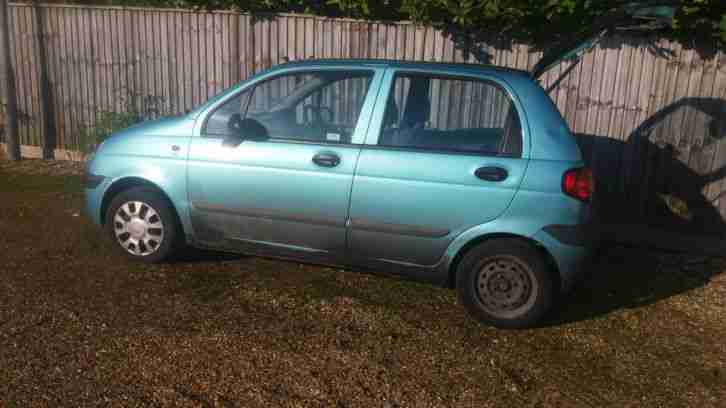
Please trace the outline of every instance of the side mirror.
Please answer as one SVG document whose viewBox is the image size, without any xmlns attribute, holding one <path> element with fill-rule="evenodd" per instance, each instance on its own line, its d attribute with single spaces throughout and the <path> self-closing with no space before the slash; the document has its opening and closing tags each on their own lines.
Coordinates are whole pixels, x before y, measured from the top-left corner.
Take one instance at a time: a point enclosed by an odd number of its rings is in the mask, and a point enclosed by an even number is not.
<svg viewBox="0 0 726 408">
<path fill-rule="evenodd" d="M 239 133 L 231 132 L 224 137 L 222 144 L 224 147 L 228 147 L 233 148 L 238 146 L 244 141 L 244 137 Z"/>
<path fill-rule="evenodd" d="M 228 147 L 237 147 L 246 139 L 256 141 L 261 141 L 269 139 L 269 135 L 267 129 L 257 120 L 249 118 L 242 119 L 240 114 L 235 114 L 230 117 L 228 124 L 229 131 L 223 142 L 223 146 Z"/>
</svg>

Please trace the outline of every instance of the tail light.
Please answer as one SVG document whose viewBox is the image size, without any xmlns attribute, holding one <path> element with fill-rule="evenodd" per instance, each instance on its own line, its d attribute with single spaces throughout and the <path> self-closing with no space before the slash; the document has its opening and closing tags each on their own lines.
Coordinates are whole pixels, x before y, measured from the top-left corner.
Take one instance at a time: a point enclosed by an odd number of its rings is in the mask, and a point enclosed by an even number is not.
<svg viewBox="0 0 726 408">
<path fill-rule="evenodd" d="M 574 198 L 585 202 L 590 201 L 594 188 L 594 182 L 591 170 L 587 168 L 575 168 L 565 172 L 563 176 L 562 189 L 564 193 Z"/>
</svg>

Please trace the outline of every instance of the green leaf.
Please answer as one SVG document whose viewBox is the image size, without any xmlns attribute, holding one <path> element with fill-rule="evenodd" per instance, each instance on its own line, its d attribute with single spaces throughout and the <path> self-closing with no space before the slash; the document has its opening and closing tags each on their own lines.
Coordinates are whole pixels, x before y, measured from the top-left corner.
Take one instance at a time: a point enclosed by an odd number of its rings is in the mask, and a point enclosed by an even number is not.
<svg viewBox="0 0 726 408">
<path fill-rule="evenodd" d="M 658 25 L 649 23 L 674 21 L 672 27 L 658 31 L 665 35 L 691 41 L 721 39 L 722 45 L 726 45 L 726 0 L 663 0 L 662 4 L 655 0 L 440 0 L 108 0 L 111 4 L 142 6 L 160 6 L 202 9 L 234 9 L 245 12 L 301 12 L 333 17 L 349 17 L 387 21 L 410 20 L 416 23 L 438 24 L 464 31 L 506 37 L 538 45 L 543 45 L 581 34 L 620 7 L 629 6 L 634 10 L 635 16 L 645 20 L 644 28 L 653 28 Z"/>
</svg>

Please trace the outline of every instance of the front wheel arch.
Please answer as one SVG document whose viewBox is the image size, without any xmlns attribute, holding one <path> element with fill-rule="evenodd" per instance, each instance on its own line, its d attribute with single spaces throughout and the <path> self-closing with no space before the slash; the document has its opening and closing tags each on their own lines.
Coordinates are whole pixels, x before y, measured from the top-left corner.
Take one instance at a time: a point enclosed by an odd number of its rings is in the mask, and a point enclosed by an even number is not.
<svg viewBox="0 0 726 408">
<path fill-rule="evenodd" d="M 117 195 L 132 188 L 139 187 L 147 188 L 154 191 L 164 198 L 169 205 L 174 216 L 182 237 L 184 237 L 184 228 L 176 208 L 173 202 L 165 192 L 156 184 L 140 177 L 128 177 L 117 180 L 109 186 L 105 193 L 104 193 L 100 209 L 100 221 L 103 226 L 109 205 Z"/>
<path fill-rule="evenodd" d="M 479 236 L 469 241 L 459 250 L 450 263 L 448 270 L 448 278 L 446 283 L 449 288 L 456 289 L 456 275 L 459 264 L 468 251 L 482 243 L 489 240 L 504 239 L 516 239 L 524 242 L 536 249 L 544 259 L 552 278 L 556 288 L 561 288 L 561 278 L 557 264 L 554 258 L 546 248 L 535 240 L 523 236 L 510 233 L 493 233 Z"/>
</svg>

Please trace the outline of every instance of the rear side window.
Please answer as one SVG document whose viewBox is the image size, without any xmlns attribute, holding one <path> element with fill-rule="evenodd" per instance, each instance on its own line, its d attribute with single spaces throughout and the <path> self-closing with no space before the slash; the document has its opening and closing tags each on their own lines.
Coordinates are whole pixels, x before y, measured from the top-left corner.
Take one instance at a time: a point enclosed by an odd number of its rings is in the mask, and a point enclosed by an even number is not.
<svg viewBox="0 0 726 408">
<path fill-rule="evenodd" d="M 387 102 L 383 126 L 378 144 L 382 146 L 402 148 L 520 157 L 522 144 L 521 125 L 518 113 L 508 93 L 497 84 L 490 81 L 417 74 L 400 74 L 395 77 L 392 91 Z"/>
</svg>

